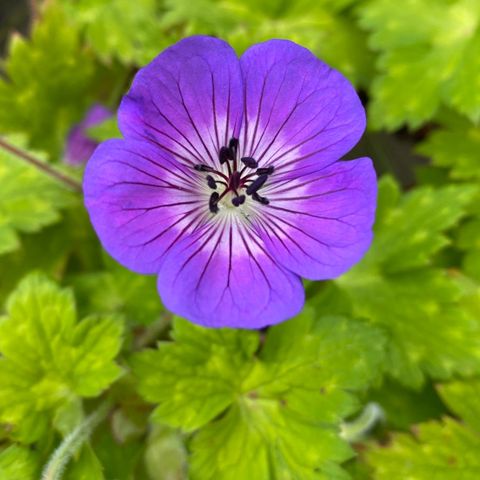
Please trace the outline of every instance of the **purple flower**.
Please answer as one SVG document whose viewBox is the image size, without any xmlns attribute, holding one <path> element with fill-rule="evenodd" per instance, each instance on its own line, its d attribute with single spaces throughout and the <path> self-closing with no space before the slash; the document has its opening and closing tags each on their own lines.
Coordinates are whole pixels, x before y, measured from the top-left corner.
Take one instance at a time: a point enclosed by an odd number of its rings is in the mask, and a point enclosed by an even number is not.
<svg viewBox="0 0 480 480">
<path fill-rule="evenodd" d="M 301 311 L 305 298 L 301 277 L 315 280 L 334 279 L 359 261 L 371 243 L 376 199 L 376 175 L 370 159 L 338 160 L 358 142 L 365 128 L 365 112 L 350 82 L 302 47 L 289 41 L 273 40 L 251 47 L 239 60 L 230 46 L 216 38 L 198 36 L 187 38 L 170 47 L 139 72 L 119 109 L 119 126 L 125 139 L 110 140 L 100 145 L 87 165 L 84 182 L 85 201 L 94 227 L 105 249 L 124 266 L 143 274 L 158 274 L 158 291 L 166 307 L 196 323 L 212 327 L 258 328 L 285 320 Z"/>
<path fill-rule="evenodd" d="M 112 116 L 112 112 L 101 104 L 94 104 L 88 111 L 86 115 L 82 121 L 71 129 L 67 137 L 64 157 L 66 163 L 73 165 L 80 165 L 86 162 L 93 153 L 99 143 L 87 136 L 87 129 L 103 122 Z"/>
</svg>

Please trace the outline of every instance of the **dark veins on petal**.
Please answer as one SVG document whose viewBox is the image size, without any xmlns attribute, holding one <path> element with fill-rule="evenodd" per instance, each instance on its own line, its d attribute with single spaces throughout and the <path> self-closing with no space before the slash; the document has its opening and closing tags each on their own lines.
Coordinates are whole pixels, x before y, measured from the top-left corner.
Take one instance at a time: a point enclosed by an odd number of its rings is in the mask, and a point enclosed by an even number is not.
<svg viewBox="0 0 480 480">
<path fill-rule="evenodd" d="M 251 157 L 246 157 L 238 158 L 239 142 L 238 138 L 231 138 L 227 146 L 222 146 L 218 152 L 218 161 L 221 167 L 226 163 L 227 169 L 227 173 L 205 164 L 195 164 L 194 169 L 199 172 L 204 172 L 208 173 L 205 178 L 208 186 L 215 191 L 219 185 L 223 187 L 223 192 L 214 191 L 209 198 L 209 210 L 213 213 L 217 213 L 219 209 L 218 204 L 228 193 L 233 193 L 232 203 L 236 208 L 245 203 L 246 196 L 250 196 L 253 200 L 267 206 L 270 201 L 266 198 L 257 193 L 265 185 L 269 176 L 275 171 L 273 166 L 258 168 L 258 161 Z"/>
</svg>

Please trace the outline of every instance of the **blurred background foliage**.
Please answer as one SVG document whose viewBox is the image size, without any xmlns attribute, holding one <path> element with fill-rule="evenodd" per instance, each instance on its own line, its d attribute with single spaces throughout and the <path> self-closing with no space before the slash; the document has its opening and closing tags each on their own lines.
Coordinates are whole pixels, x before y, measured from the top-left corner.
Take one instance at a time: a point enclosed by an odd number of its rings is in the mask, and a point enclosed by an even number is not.
<svg viewBox="0 0 480 480">
<path fill-rule="evenodd" d="M 0 0 L 0 300 L 4 317 L 0 319 L 0 480 L 44 479 L 127 480 L 402 479 L 480 479 L 480 18 L 479 0 L 264 0 L 52 0 L 38 1 Z M 348 77 L 358 90 L 369 115 L 368 131 L 349 157 L 372 156 L 379 174 L 380 193 L 374 244 L 363 260 L 348 273 L 332 282 L 307 283 L 308 303 L 301 316 L 265 332 L 206 330 L 165 313 L 157 297 L 154 278 L 138 276 L 123 269 L 103 253 L 89 225 L 80 194 L 70 187 L 81 179 L 82 168 L 64 164 L 65 137 L 95 102 L 115 110 L 137 69 L 179 38 L 198 33 L 224 37 L 240 54 L 252 44 L 272 38 L 288 38 L 303 45 Z M 87 131 L 97 141 L 119 135 L 113 118 Z"/>
</svg>

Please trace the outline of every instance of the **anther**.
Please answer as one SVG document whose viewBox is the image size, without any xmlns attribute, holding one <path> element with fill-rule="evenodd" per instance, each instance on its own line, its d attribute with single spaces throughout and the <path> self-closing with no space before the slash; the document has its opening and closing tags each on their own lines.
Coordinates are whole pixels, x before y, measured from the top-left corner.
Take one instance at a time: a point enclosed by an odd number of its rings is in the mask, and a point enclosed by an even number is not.
<svg viewBox="0 0 480 480">
<path fill-rule="evenodd" d="M 202 164 L 196 164 L 194 167 L 194 168 L 196 171 L 205 172 L 210 172 L 214 170 L 210 167 L 206 165 Z"/>
<path fill-rule="evenodd" d="M 233 160 L 233 157 L 229 148 L 227 147 L 221 147 L 219 153 L 219 158 L 220 164 L 223 164 L 229 160 Z"/>
<path fill-rule="evenodd" d="M 257 168 L 258 164 L 258 163 L 254 158 L 250 157 L 243 157 L 242 156 L 241 161 L 246 167 L 251 168 Z"/>
<path fill-rule="evenodd" d="M 220 196 L 218 192 L 213 192 L 210 197 L 209 202 L 209 208 L 212 213 L 217 213 L 218 211 L 218 204 L 219 198 Z"/>
<path fill-rule="evenodd" d="M 208 186 L 216 191 L 217 185 L 214 179 L 211 175 L 207 175 L 206 177 Z"/>
<path fill-rule="evenodd" d="M 252 195 L 252 199 L 255 200 L 264 205 L 268 205 L 269 204 L 269 200 L 265 197 L 263 197 L 257 194 L 258 193 L 253 193 Z"/>
<path fill-rule="evenodd" d="M 233 157 L 232 159 L 234 159 L 236 157 L 236 153 L 238 148 L 239 143 L 238 139 L 234 138 L 231 138 L 229 142 L 229 148 L 231 152 Z"/>
<path fill-rule="evenodd" d="M 232 198 L 232 204 L 236 207 L 240 206 L 241 205 L 245 202 L 245 195 L 242 195 Z"/>
<path fill-rule="evenodd" d="M 268 167 L 258 168 L 256 172 L 258 175 L 262 175 L 264 174 L 269 175 L 273 173 L 274 171 L 274 166 L 270 166 Z"/>
<path fill-rule="evenodd" d="M 266 174 L 262 174 L 256 179 L 247 187 L 246 192 L 249 196 L 257 192 L 264 184 L 267 180 L 268 179 L 268 175 Z"/>
</svg>

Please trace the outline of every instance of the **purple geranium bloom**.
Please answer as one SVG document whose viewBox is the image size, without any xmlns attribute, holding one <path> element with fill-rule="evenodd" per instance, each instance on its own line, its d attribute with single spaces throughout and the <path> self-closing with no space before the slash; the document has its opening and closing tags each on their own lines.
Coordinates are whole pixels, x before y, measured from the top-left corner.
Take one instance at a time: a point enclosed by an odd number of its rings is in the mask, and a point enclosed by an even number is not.
<svg viewBox="0 0 480 480">
<path fill-rule="evenodd" d="M 99 143 L 87 136 L 87 129 L 103 122 L 112 116 L 112 112 L 101 104 L 94 104 L 88 111 L 83 120 L 78 124 L 72 127 L 67 137 L 64 156 L 65 162 L 74 165 L 80 165 L 86 162 L 93 153 Z"/>
<path fill-rule="evenodd" d="M 376 176 L 370 158 L 347 161 L 338 160 L 358 142 L 365 128 L 365 112 L 351 83 L 304 48 L 287 40 L 272 40 L 249 48 L 239 60 L 230 45 L 214 37 L 194 36 L 176 43 L 139 71 L 119 110 L 119 125 L 124 138 L 101 143 L 87 165 L 84 183 L 85 201 L 94 227 L 105 249 L 124 266 L 143 274 L 158 274 L 158 291 L 166 307 L 198 324 L 214 327 L 258 328 L 288 319 L 300 311 L 305 300 L 301 277 L 319 281 L 339 276 L 360 259 L 371 244 L 376 198 Z"/>
</svg>

